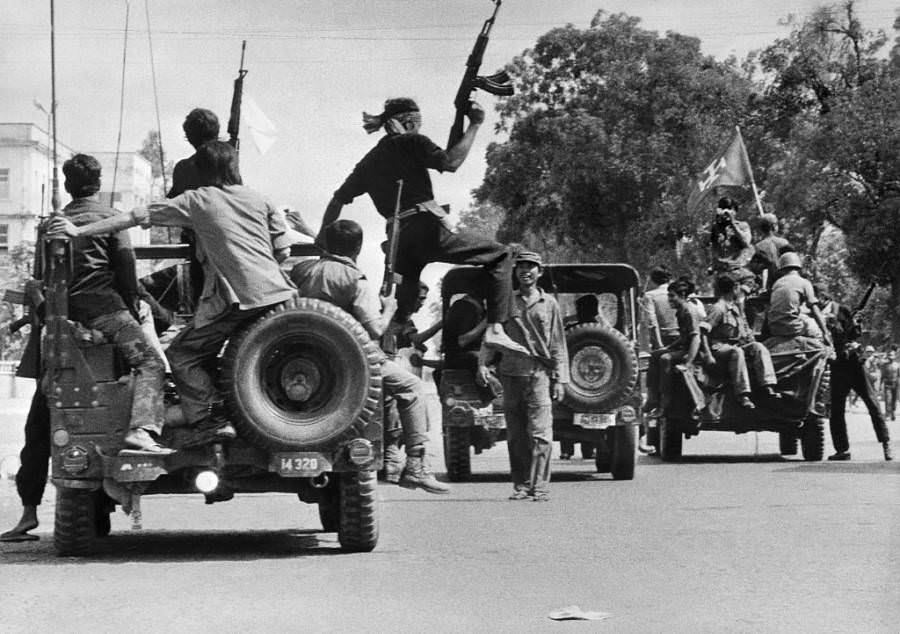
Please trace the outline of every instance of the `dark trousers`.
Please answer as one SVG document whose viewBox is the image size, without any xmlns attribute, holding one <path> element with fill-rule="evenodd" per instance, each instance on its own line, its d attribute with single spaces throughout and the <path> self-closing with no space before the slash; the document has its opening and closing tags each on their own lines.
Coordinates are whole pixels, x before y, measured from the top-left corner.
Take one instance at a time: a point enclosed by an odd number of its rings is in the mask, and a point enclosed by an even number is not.
<svg viewBox="0 0 900 634">
<path fill-rule="evenodd" d="M 846 400 L 852 389 L 863 401 L 869 413 L 877 440 L 882 443 L 889 441 L 889 432 L 878 405 L 873 396 L 874 392 L 862 363 L 856 355 L 852 353 L 848 356 L 840 357 L 831 362 L 831 410 L 830 427 L 833 446 L 837 452 L 845 452 L 849 450 L 849 443 L 845 415 Z"/>
<path fill-rule="evenodd" d="M 896 405 L 898 394 L 898 386 L 896 383 L 892 384 L 885 383 L 883 387 L 884 404 L 885 408 L 885 414 L 889 420 L 895 420 L 895 415 Z"/>
<path fill-rule="evenodd" d="M 224 344 L 233 333 L 244 325 L 257 319 L 270 310 L 273 306 L 247 310 L 232 310 L 217 318 L 214 322 L 196 328 L 193 324 L 187 326 L 174 338 L 166 352 L 181 401 L 181 408 L 189 425 L 195 425 L 208 416 L 211 405 L 223 402 L 223 398 L 217 388 L 214 375 L 218 356 Z"/>
<path fill-rule="evenodd" d="M 51 454 L 50 441 L 50 415 L 47 400 L 38 383 L 25 424 L 25 443 L 20 453 L 20 466 L 15 478 L 17 490 L 23 506 L 38 506 L 41 502 L 45 489 L 48 476 L 48 463 Z"/>
<path fill-rule="evenodd" d="M 440 262 L 483 266 L 490 277 L 490 286 L 486 298 L 488 323 L 505 322 L 508 317 L 512 294 L 512 270 L 513 260 L 509 247 L 469 231 L 452 232 L 437 216 L 427 212 L 422 212 L 402 221 L 396 266 L 396 270 L 403 278 L 397 293 L 398 303 L 405 304 L 417 297 L 419 280 L 422 269 L 429 263 Z M 398 310 L 404 314 L 413 312 L 409 305 L 401 305 Z"/>
</svg>

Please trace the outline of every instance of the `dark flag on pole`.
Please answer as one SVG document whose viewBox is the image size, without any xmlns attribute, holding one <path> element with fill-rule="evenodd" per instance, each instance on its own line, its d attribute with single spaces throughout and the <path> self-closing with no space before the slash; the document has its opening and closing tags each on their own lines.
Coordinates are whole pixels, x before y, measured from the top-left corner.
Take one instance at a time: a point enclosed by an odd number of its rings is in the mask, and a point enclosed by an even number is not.
<svg viewBox="0 0 900 634">
<path fill-rule="evenodd" d="M 707 201 L 708 196 L 715 195 L 717 186 L 730 186 L 741 187 L 752 186 L 756 194 L 751 168 L 744 143 L 739 129 L 735 128 L 735 134 L 723 151 L 719 153 L 703 171 L 698 173 L 687 204 L 688 212 L 692 214 L 708 206 Z"/>
</svg>

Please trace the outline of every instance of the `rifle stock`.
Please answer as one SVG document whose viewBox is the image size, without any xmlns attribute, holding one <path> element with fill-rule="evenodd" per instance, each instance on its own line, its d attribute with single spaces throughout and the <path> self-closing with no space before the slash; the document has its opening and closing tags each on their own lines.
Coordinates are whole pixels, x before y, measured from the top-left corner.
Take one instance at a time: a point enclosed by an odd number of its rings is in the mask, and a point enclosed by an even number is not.
<svg viewBox="0 0 900 634">
<path fill-rule="evenodd" d="M 457 144 L 463 135 L 464 119 L 469 109 L 469 102 L 473 91 L 479 89 L 497 96 L 510 96 L 515 93 L 509 76 L 504 70 L 489 76 L 479 76 L 478 72 L 483 61 L 483 56 L 489 40 L 489 36 L 502 0 L 493 0 L 495 4 L 494 12 L 484 23 L 466 63 L 466 70 L 455 97 L 454 104 L 456 111 L 446 147 L 448 149 Z"/>
<path fill-rule="evenodd" d="M 400 227 L 400 222 L 399 218 L 403 185 L 403 179 L 397 180 L 397 193 L 394 212 L 391 221 L 389 237 L 385 255 L 385 262 L 384 275 L 380 293 L 384 297 L 388 297 L 392 292 L 395 282 L 395 267 L 399 241 Z"/>
<path fill-rule="evenodd" d="M 239 137 L 241 108 L 243 85 L 244 78 L 248 71 L 244 69 L 244 59 L 246 47 L 246 39 L 242 43 L 241 60 L 237 78 L 234 81 L 233 93 L 227 130 L 229 135 L 228 143 L 233 146 L 236 150 L 239 150 Z"/>
</svg>

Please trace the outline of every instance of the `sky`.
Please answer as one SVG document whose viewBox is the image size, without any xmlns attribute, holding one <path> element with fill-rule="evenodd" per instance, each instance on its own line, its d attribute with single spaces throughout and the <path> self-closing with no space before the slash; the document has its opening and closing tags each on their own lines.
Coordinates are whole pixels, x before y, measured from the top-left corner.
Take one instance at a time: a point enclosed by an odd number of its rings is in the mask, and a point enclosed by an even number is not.
<svg viewBox="0 0 900 634">
<path fill-rule="evenodd" d="M 298 208 L 313 227 L 317 227 L 330 196 L 379 135 L 366 135 L 361 126 L 361 112 L 378 113 L 387 97 L 410 96 L 417 100 L 423 112 L 423 132 L 443 146 L 453 119 L 452 102 L 477 32 L 494 7 L 491 0 L 57 0 L 55 8 L 58 139 L 81 152 L 116 150 L 120 101 L 123 105 L 122 150 L 137 150 L 149 131 L 157 127 L 154 80 L 157 88 L 160 129 L 167 158 L 176 160 L 192 153 L 180 128 L 185 115 L 192 107 L 207 107 L 219 114 L 224 134 L 242 40 L 247 40 L 245 91 L 277 129 L 275 141 L 264 155 L 258 152 L 242 128 L 241 167 L 245 183 L 266 194 L 274 203 Z M 643 27 L 660 32 L 674 31 L 700 38 L 703 51 L 720 59 L 732 54 L 740 58 L 789 32 L 780 21 L 789 14 L 807 15 L 822 2 L 802 0 L 681 0 L 504 0 L 500 9 L 481 72 L 489 75 L 533 45 L 541 34 L 568 23 L 584 29 L 598 10 L 641 17 Z M 0 97 L 0 121 L 47 123 L 33 102 L 50 105 L 50 0 L 4 0 L 4 19 L 0 24 L 0 73 L 5 81 Z M 494 139 L 495 97 L 481 93 L 477 98 L 489 113 L 466 163 L 455 174 L 433 175 L 437 200 L 459 212 L 470 204 L 470 193 L 484 178 L 486 145 Z M 360 263 L 379 281 L 383 225 L 367 197 L 348 206 L 343 215 L 361 222 L 369 237 Z M 857 0 L 857 12 L 866 28 L 891 30 L 898 6 L 890 0 Z"/>
</svg>

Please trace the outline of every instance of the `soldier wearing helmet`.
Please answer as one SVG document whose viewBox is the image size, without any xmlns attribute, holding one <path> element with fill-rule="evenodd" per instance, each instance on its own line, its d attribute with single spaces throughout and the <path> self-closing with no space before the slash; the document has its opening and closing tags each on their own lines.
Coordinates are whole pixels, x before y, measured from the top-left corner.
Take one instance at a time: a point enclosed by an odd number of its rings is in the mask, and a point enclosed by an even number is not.
<svg viewBox="0 0 900 634">
<path fill-rule="evenodd" d="M 829 334 L 812 284 L 801 275 L 802 261 L 800 255 L 792 251 L 788 251 L 780 256 L 777 263 L 780 276 L 772 287 L 771 298 L 767 315 L 770 334 L 774 336 L 789 337 L 821 337 L 827 345 L 831 345 Z M 805 314 L 804 309 L 809 310 L 809 315 Z"/>
</svg>

